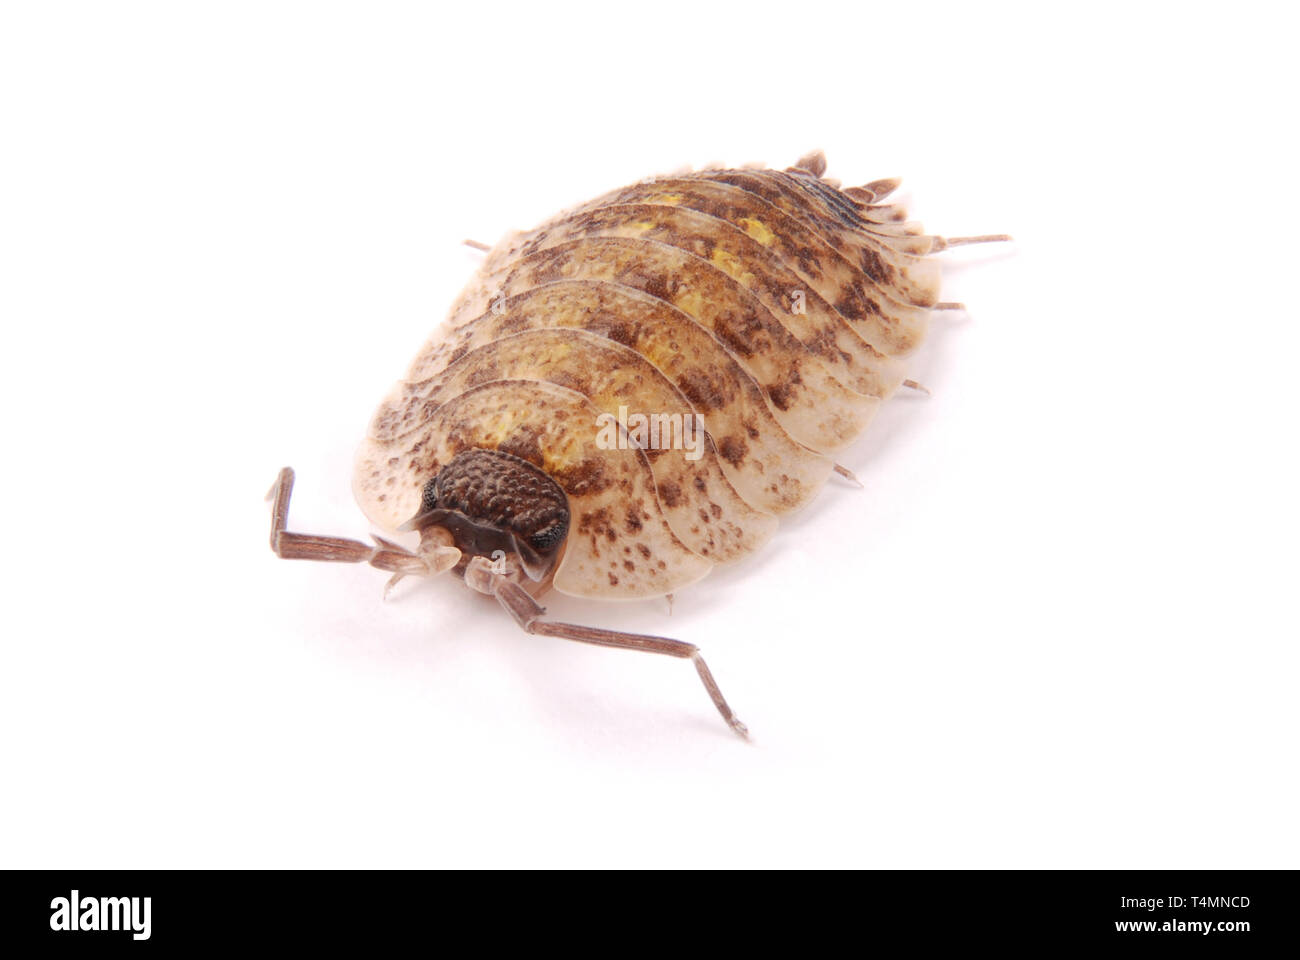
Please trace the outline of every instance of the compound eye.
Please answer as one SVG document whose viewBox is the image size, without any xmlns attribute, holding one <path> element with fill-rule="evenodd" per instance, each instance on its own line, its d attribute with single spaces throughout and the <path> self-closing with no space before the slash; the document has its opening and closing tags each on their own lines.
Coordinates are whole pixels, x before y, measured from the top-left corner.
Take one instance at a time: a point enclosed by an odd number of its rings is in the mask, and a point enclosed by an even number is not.
<svg viewBox="0 0 1300 960">
<path fill-rule="evenodd" d="M 568 520 L 567 516 L 528 537 L 528 544 L 541 553 L 545 554 L 551 552 L 566 537 L 568 530 Z"/>
<path fill-rule="evenodd" d="M 437 482 L 436 476 L 426 483 L 422 492 L 421 504 L 415 515 L 397 528 L 399 531 L 406 532 L 419 530 L 429 518 L 430 513 L 438 509 Z"/>
<path fill-rule="evenodd" d="M 423 514 L 436 509 L 438 505 L 437 492 L 437 478 L 436 476 L 428 481 L 423 490 L 421 503 L 419 514 Z"/>
</svg>

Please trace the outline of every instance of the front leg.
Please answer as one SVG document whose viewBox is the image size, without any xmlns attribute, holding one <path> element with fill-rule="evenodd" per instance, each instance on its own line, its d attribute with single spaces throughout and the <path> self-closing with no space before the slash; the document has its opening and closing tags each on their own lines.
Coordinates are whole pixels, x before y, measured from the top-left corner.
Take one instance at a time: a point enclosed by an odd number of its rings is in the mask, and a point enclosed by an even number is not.
<svg viewBox="0 0 1300 960">
<path fill-rule="evenodd" d="M 353 563 L 366 562 L 379 569 L 392 572 L 396 580 L 405 575 L 426 575 L 436 572 L 425 559 L 396 544 L 375 536 L 376 546 L 349 539 L 288 532 L 286 528 L 289 504 L 294 482 L 294 471 L 286 466 L 281 471 L 267 498 L 273 501 L 270 540 L 271 549 L 281 558 Z"/>
<path fill-rule="evenodd" d="M 466 583 L 478 591 L 495 597 L 526 633 L 544 635 L 597 645 L 665 655 L 691 660 L 709 696 L 722 717 L 739 736 L 748 740 L 748 728 L 734 715 L 696 645 L 664 637 L 629 633 L 541 619 L 546 610 L 517 583 L 508 577 L 495 572 L 480 558 L 473 558 L 466 571 Z"/>
</svg>

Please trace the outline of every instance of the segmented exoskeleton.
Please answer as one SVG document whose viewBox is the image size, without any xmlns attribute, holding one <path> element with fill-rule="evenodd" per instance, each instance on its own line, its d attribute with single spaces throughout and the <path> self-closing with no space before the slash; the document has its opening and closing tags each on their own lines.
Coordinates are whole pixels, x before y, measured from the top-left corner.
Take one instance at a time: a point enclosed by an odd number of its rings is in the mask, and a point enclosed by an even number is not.
<svg viewBox="0 0 1300 960">
<path fill-rule="evenodd" d="M 651 178 L 607 194 L 499 243 L 375 415 L 357 457 L 353 490 L 368 519 L 388 533 L 418 532 L 414 550 L 376 536 L 377 545 L 285 531 L 293 471 L 284 468 L 273 492 L 272 547 L 281 557 L 366 562 L 400 577 L 453 571 L 475 590 L 495 597 L 529 633 L 691 658 L 722 717 L 744 734 L 694 645 L 674 640 L 547 621 L 537 599 L 546 589 L 602 600 L 666 596 L 704 577 L 714 564 L 733 562 L 760 548 L 773 534 L 779 517 L 807 503 L 835 468 L 832 457 L 865 429 L 881 403 L 905 383 L 905 359 L 924 338 L 930 310 L 957 305 L 939 303 L 939 265 L 927 256 L 954 244 L 1006 239 L 1000 236 L 945 239 L 926 235 L 899 207 L 880 203 L 898 184 L 890 179 L 844 190 L 824 177 L 825 158 L 815 152 L 788 169 L 711 169 Z"/>
</svg>

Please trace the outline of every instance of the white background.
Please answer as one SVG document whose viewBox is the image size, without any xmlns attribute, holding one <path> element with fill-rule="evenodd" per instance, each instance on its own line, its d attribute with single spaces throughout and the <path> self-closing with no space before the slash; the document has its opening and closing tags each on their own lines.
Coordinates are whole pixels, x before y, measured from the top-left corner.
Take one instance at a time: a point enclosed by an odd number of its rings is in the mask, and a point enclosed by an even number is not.
<svg viewBox="0 0 1300 960">
<path fill-rule="evenodd" d="M 3 312 L 4 647 L 0 681 L 0 866 L 459 866 L 1300 867 L 1297 678 L 1296 235 L 1293 32 L 1262 4 L 1192 5 L 783 4 L 493 5 L 485 4 L 8 4 L 0 20 L 0 294 Z M 913 214 L 941 234 L 1012 232 L 1015 245 L 950 252 L 945 294 L 971 312 L 939 318 L 914 374 L 935 392 L 893 401 L 847 459 L 866 490 L 834 482 L 758 556 L 663 602 L 608 606 L 555 597 L 553 615 L 699 642 L 755 740 L 743 744 L 719 720 L 686 663 L 524 636 L 496 607 L 453 581 L 406 585 L 381 603 L 384 574 L 365 567 L 277 561 L 268 548 L 265 491 L 283 463 L 299 471 L 291 528 L 363 538 L 369 530 L 350 497 L 350 458 L 372 411 L 478 262 L 462 238 L 487 241 L 615 186 L 686 164 L 792 161 L 817 146 L 847 185 L 899 174 Z"/>
</svg>

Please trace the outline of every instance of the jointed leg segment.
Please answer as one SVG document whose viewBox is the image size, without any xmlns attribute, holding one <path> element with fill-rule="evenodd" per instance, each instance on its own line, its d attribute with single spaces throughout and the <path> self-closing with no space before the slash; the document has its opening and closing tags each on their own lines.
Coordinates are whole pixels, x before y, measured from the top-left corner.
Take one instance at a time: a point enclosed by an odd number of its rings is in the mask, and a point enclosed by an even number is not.
<svg viewBox="0 0 1300 960">
<path fill-rule="evenodd" d="M 484 592 L 490 592 L 526 632 L 604 646 L 659 654 L 691 660 L 712 701 L 725 721 L 742 737 L 748 738 L 748 728 L 737 718 L 726 701 L 697 647 L 690 643 L 656 636 L 636 634 L 540 619 L 546 611 L 523 588 L 506 577 L 490 573 Z"/>
<path fill-rule="evenodd" d="M 428 573 L 428 566 L 425 560 L 396 544 L 375 536 L 376 546 L 343 538 L 295 533 L 286 531 L 288 511 L 294 480 L 293 469 L 284 467 L 267 497 L 273 500 L 270 544 L 272 549 L 280 558 L 340 562 L 367 562 L 376 567 L 399 575 Z"/>
</svg>

